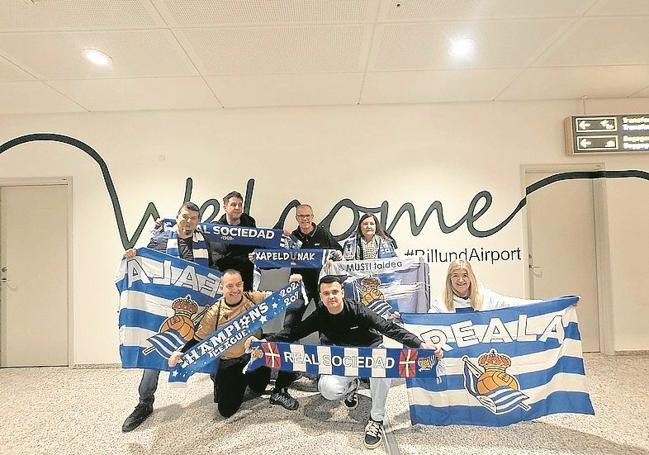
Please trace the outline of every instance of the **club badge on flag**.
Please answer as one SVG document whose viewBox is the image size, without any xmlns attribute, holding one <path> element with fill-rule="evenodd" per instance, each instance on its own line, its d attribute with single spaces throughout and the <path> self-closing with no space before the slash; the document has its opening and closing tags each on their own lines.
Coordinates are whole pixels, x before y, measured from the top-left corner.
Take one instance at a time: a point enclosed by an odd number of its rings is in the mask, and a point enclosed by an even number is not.
<svg viewBox="0 0 649 455">
<path fill-rule="evenodd" d="M 185 383 L 195 372 L 199 371 L 219 358 L 221 354 L 236 344 L 244 341 L 264 324 L 272 320 L 285 311 L 286 307 L 300 298 L 301 282 L 291 282 L 285 287 L 273 293 L 262 302 L 254 306 L 226 324 L 219 327 L 202 341 L 187 351 L 169 375 L 169 383 Z"/>
<path fill-rule="evenodd" d="M 437 379 L 437 373 L 436 366 L 438 362 L 432 350 L 404 348 L 405 349 L 389 348 L 353 347 L 293 344 L 260 340 L 252 343 L 250 349 L 251 358 L 243 371 L 252 371 L 260 367 L 265 366 L 291 372 L 303 372 L 314 375 L 323 374 L 354 377 L 408 378 L 423 377 Z"/>
<path fill-rule="evenodd" d="M 382 259 L 346 261 L 335 261 L 321 270 L 321 276 L 328 275 L 346 275 L 345 294 L 361 302 L 373 311 L 386 319 L 390 319 L 393 312 L 398 311 L 406 313 L 426 312 L 430 306 L 429 277 L 429 265 L 420 258 L 414 257 L 408 258 L 394 257 Z"/>
<path fill-rule="evenodd" d="M 193 338 L 195 330 L 206 308 L 219 298 L 218 289 L 221 273 L 204 266 L 163 253 L 146 248 L 139 248 L 137 257 L 129 259 L 122 259 L 116 280 L 116 286 L 120 293 L 119 327 L 120 335 L 120 354 L 123 368 L 145 368 L 168 370 L 167 360 L 171 353 Z"/>
<path fill-rule="evenodd" d="M 441 345 L 445 352 L 444 362 L 446 373 L 439 382 L 416 378 L 407 380 L 411 420 L 413 424 L 449 425 L 453 424 L 502 426 L 555 413 L 595 414 L 585 383 L 585 373 L 576 310 L 577 297 L 562 297 L 533 304 L 492 311 L 436 314 L 403 314 L 402 318 L 407 329 L 419 335 L 424 341 Z"/>
</svg>

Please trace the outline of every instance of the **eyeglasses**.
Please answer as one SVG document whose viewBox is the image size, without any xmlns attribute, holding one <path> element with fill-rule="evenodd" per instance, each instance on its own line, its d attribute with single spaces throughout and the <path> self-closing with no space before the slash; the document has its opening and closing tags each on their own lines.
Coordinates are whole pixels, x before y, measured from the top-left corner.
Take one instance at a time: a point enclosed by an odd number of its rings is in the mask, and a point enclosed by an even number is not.
<svg viewBox="0 0 649 455">
<path fill-rule="evenodd" d="M 313 215 L 309 214 L 307 215 L 296 215 L 296 218 L 301 219 L 308 219 L 313 217 Z"/>
</svg>

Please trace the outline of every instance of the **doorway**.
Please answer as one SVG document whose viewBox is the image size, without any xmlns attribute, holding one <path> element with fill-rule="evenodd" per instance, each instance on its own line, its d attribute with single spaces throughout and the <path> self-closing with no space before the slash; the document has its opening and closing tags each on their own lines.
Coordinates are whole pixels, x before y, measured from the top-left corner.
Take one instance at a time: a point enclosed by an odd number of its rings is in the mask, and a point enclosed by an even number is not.
<svg viewBox="0 0 649 455">
<path fill-rule="evenodd" d="M 529 278 L 530 296 L 539 300 L 564 295 L 579 295 L 581 299 L 577 307 L 583 352 L 600 352 L 600 314 L 596 220 L 596 200 L 595 181 L 591 179 L 573 179 L 552 183 L 527 196 L 527 230 L 529 262 Z M 568 171 L 564 168 L 549 169 L 546 167 L 542 169 L 525 169 L 525 182 L 527 186 L 549 176 Z M 597 170 L 592 168 L 583 170 Z"/>
<path fill-rule="evenodd" d="M 69 364 L 69 260 L 68 256 L 69 234 L 69 189 L 67 180 L 63 179 L 59 184 L 5 184 L 0 181 L 0 367 L 45 366 L 65 366 Z"/>
</svg>

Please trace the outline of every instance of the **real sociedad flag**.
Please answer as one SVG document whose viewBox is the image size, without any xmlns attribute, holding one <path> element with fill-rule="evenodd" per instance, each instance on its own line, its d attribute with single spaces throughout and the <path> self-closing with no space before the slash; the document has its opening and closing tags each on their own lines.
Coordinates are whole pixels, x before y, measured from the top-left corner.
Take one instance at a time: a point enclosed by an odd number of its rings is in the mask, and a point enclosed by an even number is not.
<svg viewBox="0 0 649 455">
<path fill-rule="evenodd" d="M 580 335 L 575 307 L 578 297 L 562 297 L 533 304 L 492 311 L 436 314 L 402 314 L 405 327 L 427 342 L 440 345 L 445 351 L 444 361 L 446 373 L 439 382 L 416 378 L 407 380 L 411 420 L 413 424 L 448 425 L 455 424 L 493 426 L 502 426 L 555 413 L 595 414 L 586 387 Z"/>
<path fill-rule="evenodd" d="M 251 343 L 250 350 L 251 357 L 243 372 L 252 371 L 260 367 L 265 366 L 291 372 L 303 372 L 313 375 L 322 374 L 353 377 L 408 378 L 423 377 L 437 379 L 436 367 L 437 361 L 433 351 L 428 349 L 353 347 L 292 344 L 280 342 L 270 342 L 262 340 Z"/>
<path fill-rule="evenodd" d="M 255 266 L 260 269 L 293 268 L 322 268 L 326 262 L 336 250 L 332 249 L 256 249 L 254 253 L 255 255 Z"/>
<path fill-rule="evenodd" d="M 280 248 L 283 233 L 282 229 L 262 228 L 243 226 L 226 225 L 211 223 L 198 223 L 196 231 L 201 233 L 208 241 L 233 244 L 257 246 L 265 248 Z M 163 226 L 168 229 L 176 225 L 176 219 L 162 219 Z"/>
<path fill-rule="evenodd" d="M 218 291 L 221 275 L 219 271 L 160 252 L 145 248 L 138 248 L 136 257 L 131 259 L 122 258 L 115 283 L 120 293 L 119 328 L 120 338 L 120 354 L 123 368 L 145 368 L 168 370 L 167 360 L 171 353 L 193 338 L 195 329 L 208 306 L 221 297 Z"/>
<path fill-rule="evenodd" d="M 389 319 L 394 311 L 409 313 L 426 312 L 430 306 L 429 268 L 427 263 L 417 257 L 411 258 L 394 257 L 382 259 L 345 261 L 335 261 L 321 270 L 321 277 L 325 275 L 346 275 L 345 285 L 345 294 L 364 304 L 385 319 Z"/>
<path fill-rule="evenodd" d="M 190 376 L 214 362 L 224 352 L 233 346 L 244 341 L 267 322 L 272 320 L 277 316 L 285 311 L 287 306 L 299 299 L 302 285 L 300 282 L 291 282 L 285 287 L 273 293 L 263 301 L 248 310 L 226 324 L 219 327 L 205 339 L 187 351 L 169 375 L 169 383 L 186 383 Z"/>
</svg>

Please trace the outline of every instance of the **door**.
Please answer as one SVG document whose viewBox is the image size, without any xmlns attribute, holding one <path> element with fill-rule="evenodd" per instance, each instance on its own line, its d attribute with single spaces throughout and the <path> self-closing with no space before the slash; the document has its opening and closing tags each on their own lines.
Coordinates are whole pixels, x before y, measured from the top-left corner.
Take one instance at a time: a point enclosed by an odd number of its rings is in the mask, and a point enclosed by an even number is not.
<svg viewBox="0 0 649 455">
<path fill-rule="evenodd" d="M 2 367 L 33 366 L 53 366 L 68 365 L 68 230 L 67 185 L 0 186 L 0 358 Z"/>
<path fill-rule="evenodd" d="M 576 179 L 552 183 L 534 192 L 527 199 L 528 247 L 529 255 L 530 289 L 532 298 L 543 299 L 563 295 L 580 295 L 581 299 L 577 307 L 582 343 L 583 352 L 600 352 L 597 267 L 593 181 L 589 179 Z M 561 172 L 539 172 L 527 170 L 525 183 L 529 185 L 545 177 Z"/>
</svg>

